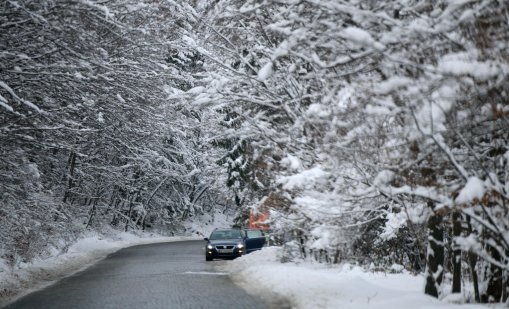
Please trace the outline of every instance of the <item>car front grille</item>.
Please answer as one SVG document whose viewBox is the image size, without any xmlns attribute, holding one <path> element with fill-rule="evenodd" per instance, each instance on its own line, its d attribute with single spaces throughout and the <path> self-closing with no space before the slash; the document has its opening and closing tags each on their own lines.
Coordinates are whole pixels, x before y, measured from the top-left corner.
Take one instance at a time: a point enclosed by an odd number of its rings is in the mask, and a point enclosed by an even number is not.
<svg viewBox="0 0 509 309">
<path fill-rule="evenodd" d="M 216 249 L 225 250 L 223 249 L 229 250 L 233 250 L 234 246 L 235 245 L 216 245 L 215 247 Z"/>
</svg>

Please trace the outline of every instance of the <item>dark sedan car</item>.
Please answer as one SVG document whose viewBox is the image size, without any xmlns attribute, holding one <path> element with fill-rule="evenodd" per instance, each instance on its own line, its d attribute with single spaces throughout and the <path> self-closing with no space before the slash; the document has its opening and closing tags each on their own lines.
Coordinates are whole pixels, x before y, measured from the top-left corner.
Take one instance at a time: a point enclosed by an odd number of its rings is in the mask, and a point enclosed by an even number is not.
<svg viewBox="0 0 509 309">
<path fill-rule="evenodd" d="M 216 258 L 235 258 L 252 251 L 261 249 L 265 243 L 265 239 L 261 231 L 258 233 L 254 230 L 226 229 L 216 229 L 211 234 L 209 238 L 204 238 L 207 242 L 206 247 L 206 261 L 210 261 Z"/>
</svg>

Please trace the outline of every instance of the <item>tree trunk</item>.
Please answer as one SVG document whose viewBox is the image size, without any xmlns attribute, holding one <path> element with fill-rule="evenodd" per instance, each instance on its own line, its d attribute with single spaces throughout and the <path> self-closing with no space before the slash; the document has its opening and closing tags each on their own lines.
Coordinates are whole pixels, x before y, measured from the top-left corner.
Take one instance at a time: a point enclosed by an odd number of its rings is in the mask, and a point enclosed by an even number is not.
<svg viewBox="0 0 509 309">
<path fill-rule="evenodd" d="M 96 213 L 96 209 L 97 201 L 95 201 L 92 206 L 92 207 L 89 212 L 89 217 L 86 225 L 86 229 L 88 229 L 92 223 L 95 215 Z"/>
<path fill-rule="evenodd" d="M 472 278 L 474 290 L 475 301 L 479 303 L 480 301 L 479 285 L 478 280 L 478 276 L 476 271 L 477 257 L 474 253 L 470 252 L 469 252 L 468 256 L 470 269 L 471 271 Z"/>
<path fill-rule="evenodd" d="M 146 219 L 148 215 L 148 210 L 147 212 L 143 218 L 142 227 L 142 231 L 145 231 L 146 227 Z"/>
<path fill-rule="evenodd" d="M 469 252 L 468 255 L 468 261 L 471 273 L 474 292 L 475 301 L 479 303 L 480 301 L 479 283 L 478 278 L 476 267 L 477 261 L 477 256 L 474 252 Z M 470 221 L 471 220 L 470 216 L 467 216 L 466 220 L 468 229 L 468 234 L 472 234 L 472 227 Z"/>
<path fill-rule="evenodd" d="M 503 271 L 503 276 L 502 297 L 502 301 L 505 302 L 507 308 L 508 306 L 509 308 L 509 272 L 506 270 Z"/>
<path fill-rule="evenodd" d="M 66 203 L 70 195 L 70 192 L 74 185 L 73 182 L 74 175 L 74 171 L 76 159 L 76 155 L 74 151 L 71 151 L 68 162 L 67 184 L 67 188 L 64 194 L 63 203 Z"/>
<path fill-rule="evenodd" d="M 491 263 L 488 269 L 489 269 L 487 273 L 487 289 L 485 294 L 481 295 L 481 301 L 484 303 L 488 303 L 499 302 L 504 301 L 502 300 L 504 283 L 503 285 L 503 272 L 501 268 Z M 487 250 L 490 254 L 493 259 L 497 261 L 501 260 L 500 254 L 498 252 L 493 246 L 487 245 Z"/>
<path fill-rule="evenodd" d="M 461 236 L 461 217 L 460 212 L 454 211 L 452 215 L 453 223 L 453 251 L 452 258 L 453 272 L 452 289 L 452 293 L 461 293 L 461 250 L 456 243 L 455 238 Z"/>
<path fill-rule="evenodd" d="M 439 287 L 441 284 L 443 276 L 444 262 L 444 252 L 443 235 L 444 233 L 442 225 L 442 218 L 438 213 L 434 213 L 428 220 L 428 237 L 429 241 L 426 261 L 427 265 L 426 278 L 425 293 L 438 298 L 439 294 Z"/>
<path fill-rule="evenodd" d="M 129 200 L 129 209 L 126 215 L 126 221 L 125 228 L 125 232 L 129 231 L 128 230 L 129 225 L 131 217 L 131 214 L 134 202 L 133 203 L 134 197 L 130 197 Z"/>
</svg>

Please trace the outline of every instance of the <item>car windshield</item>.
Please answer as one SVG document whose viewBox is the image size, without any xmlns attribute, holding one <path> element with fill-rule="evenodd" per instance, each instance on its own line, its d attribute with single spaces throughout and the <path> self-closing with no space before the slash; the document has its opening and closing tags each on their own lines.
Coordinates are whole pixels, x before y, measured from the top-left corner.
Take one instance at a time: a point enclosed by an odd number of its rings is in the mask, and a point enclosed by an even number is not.
<svg viewBox="0 0 509 309">
<path fill-rule="evenodd" d="M 239 230 L 219 230 L 212 232 L 212 233 L 209 238 L 211 240 L 234 239 L 241 239 L 242 237 L 241 231 Z"/>
<path fill-rule="evenodd" d="M 251 238 L 264 237 L 262 231 L 260 230 L 247 230 L 246 233 L 248 238 Z"/>
</svg>

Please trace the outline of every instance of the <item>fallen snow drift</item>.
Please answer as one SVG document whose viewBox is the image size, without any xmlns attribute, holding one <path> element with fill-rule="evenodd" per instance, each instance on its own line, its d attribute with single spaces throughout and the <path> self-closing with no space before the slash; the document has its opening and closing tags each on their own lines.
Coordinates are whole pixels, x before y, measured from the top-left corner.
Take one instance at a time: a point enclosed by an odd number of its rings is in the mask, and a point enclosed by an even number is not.
<svg viewBox="0 0 509 309">
<path fill-rule="evenodd" d="M 231 273 L 234 280 L 247 291 L 267 299 L 275 296 L 287 300 L 293 308 L 346 308 L 350 309 L 365 308 L 389 309 L 400 308 L 425 309 L 446 308 L 488 308 L 482 305 L 461 305 L 449 303 L 424 295 L 423 291 L 424 283 L 424 277 L 403 273 L 397 274 L 377 273 L 367 272 L 358 267 L 347 264 L 339 266 L 334 266 L 305 262 L 297 264 L 293 263 L 279 263 L 279 257 L 281 249 L 277 247 L 268 247 L 233 261 L 226 266 Z"/>
</svg>

